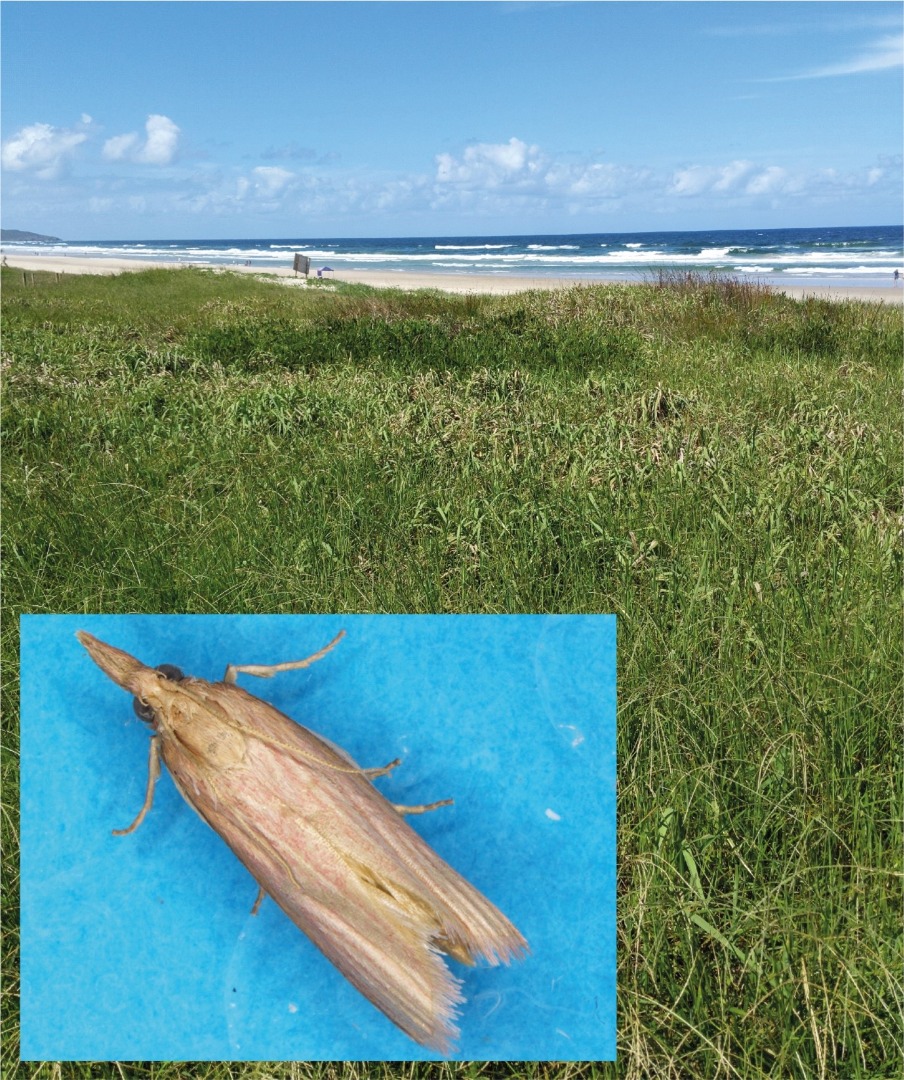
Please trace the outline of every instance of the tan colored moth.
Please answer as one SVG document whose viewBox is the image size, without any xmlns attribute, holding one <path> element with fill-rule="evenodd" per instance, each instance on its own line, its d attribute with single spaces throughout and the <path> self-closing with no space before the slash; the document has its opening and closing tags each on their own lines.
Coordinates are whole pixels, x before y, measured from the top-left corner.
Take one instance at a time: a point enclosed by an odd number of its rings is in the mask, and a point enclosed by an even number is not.
<svg viewBox="0 0 904 1080">
<path fill-rule="evenodd" d="M 440 955 L 445 953 L 470 966 L 480 957 L 493 966 L 522 956 L 528 949 L 526 941 L 506 917 L 448 864 L 402 819 L 406 813 L 421 813 L 452 801 L 414 807 L 391 805 L 371 783 L 399 764 L 397 760 L 382 768 L 362 769 L 345 752 L 235 684 L 238 673 L 263 677 L 308 666 L 328 653 L 345 633 L 305 660 L 274 665 L 229 665 L 221 683 L 185 676 L 172 664 L 152 668 L 82 630 L 76 636 L 100 668 L 115 682 L 134 696 L 135 712 L 153 728 L 145 802 L 133 824 L 116 835 L 134 831 L 150 809 L 162 759 L 187 803 L 221 836 L 259 883 L 256 907 L 267 894 L 369 1000 L 412 1039 L 447 1054 L 458 1032 L 453 1023 L 464 996 Z"/>
</svg>

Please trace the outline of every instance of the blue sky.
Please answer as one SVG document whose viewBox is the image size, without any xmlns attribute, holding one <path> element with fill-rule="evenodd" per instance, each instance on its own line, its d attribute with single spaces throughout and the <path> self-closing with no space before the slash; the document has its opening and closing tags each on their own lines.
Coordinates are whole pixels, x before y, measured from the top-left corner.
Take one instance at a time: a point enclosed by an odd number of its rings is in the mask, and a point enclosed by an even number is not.
<svg viewBox="0 0 904 1080">
<path fill-rule="evenodd" d="M 506 234 L 876 224 L 898 223 L 902 206 L 902 9 L 899 3 L 654 3 L 334 2 L 60 3 L 8 0 L 2 5 L 2 127 L 3 225 L 78 239 L 127 239 Z"/>
</svg>

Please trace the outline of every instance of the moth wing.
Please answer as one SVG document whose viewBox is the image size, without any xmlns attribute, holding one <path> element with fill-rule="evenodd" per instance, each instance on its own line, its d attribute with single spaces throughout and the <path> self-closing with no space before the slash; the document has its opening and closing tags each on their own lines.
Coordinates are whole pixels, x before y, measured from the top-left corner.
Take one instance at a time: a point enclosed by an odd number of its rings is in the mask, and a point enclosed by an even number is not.
<svg viewBox="0 0 904 1080">
<path fill-rule="evenodd" d="M 176 741 L 164 746 L 165 761 L 187 801 L 226 841 L 262 887 L 361 992 L 414 1040 L 446 1053 L 457 1033 L 453 1021 L 461 999 L 460 982 L 450 974 L 439 952 L 448 952 L 467 963 L 484 956 L 490 963 L 505 962 L 527 949 L 523 938 L 501 912 L 449 866 L 415 833 L 343 752 L 237 686 L 209 685 L 222 711 L 244 736 L 244 759 L 232 768 L 203 769 L 194 753 L 188 757 Z"/>
</svg>

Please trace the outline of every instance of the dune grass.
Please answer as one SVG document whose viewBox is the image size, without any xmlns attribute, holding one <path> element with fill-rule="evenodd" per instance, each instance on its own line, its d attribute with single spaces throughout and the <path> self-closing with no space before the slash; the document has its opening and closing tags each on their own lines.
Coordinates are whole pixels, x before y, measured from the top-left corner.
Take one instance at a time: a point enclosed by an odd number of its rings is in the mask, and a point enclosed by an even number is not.
<svg viewBox="0 0 904 1080">
<path fill-rule="evenodd" d="M 2 1071 L 17 1073 L 16 810 L 17 615 L 22 612 L 615 612 L 619 618 L 619 1062 L 408 1065 L 50 1063 L 18 1066 L 18 1076 L 355 1080 L 359 1076 L 421 1078 L 898 1077 L 902 1070 L 901 544 L 900 311 L 883 305 L 797 301 L 737 282 L 697 279 L 494 297 L 350 288 L 290 289 L 236 275 L 183 270 L 76 279 L 4 270 L 4 478 L 3 756 L 5 920 Z"/>
</svg>

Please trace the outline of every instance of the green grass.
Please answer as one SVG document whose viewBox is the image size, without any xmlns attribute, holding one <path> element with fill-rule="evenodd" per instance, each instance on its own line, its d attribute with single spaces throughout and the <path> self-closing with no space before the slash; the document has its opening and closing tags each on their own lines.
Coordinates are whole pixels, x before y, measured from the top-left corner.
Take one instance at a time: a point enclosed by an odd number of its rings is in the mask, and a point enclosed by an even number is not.
<svg viewBox="0 0 904 1080">
<path fill-rule="evenodd" d="M 694 279 L 499 297 L 284 287 L 235 275 L 180 270 L 83 279 L 4 271 L 4 844 L 6 899 L 3 1072 L 16 1070 L 16 618 L 20 612 L 615 612 L 619 618 L 619 1061 L 617 1065 L 310 1065 L 22 1065 L 20 1077 L 355 1078 L 359 1075 L 422 1078 L 784 1077 L 895 1078 L 902 1072 L 901 542 L 901 311 L 883 305 L 796 301 L 736 282 Z"/>
</svg>

